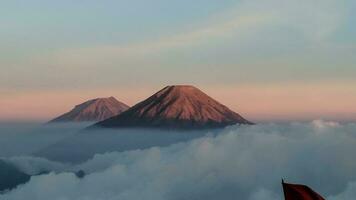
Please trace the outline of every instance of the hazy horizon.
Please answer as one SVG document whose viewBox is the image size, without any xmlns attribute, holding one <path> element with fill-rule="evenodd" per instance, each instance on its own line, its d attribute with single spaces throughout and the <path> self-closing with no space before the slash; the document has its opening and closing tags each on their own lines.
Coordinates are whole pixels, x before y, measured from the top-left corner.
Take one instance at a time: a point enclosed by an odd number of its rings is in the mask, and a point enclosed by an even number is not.
<svg viewBox="0 0 356 200">
<path fill-rule="evenodd" d="M 24 1 L 3 1 L 1 8 L 0 53 L 0 121 L 46 121 L 69 110 L 75 105 L 91 98 L 113 96 L 127 104 L 133 105 L 167 85 L 180 84 L 189 84 L 194 85 L 233 110 L 253 121 L 309 121 L 315 119 L 327 119 L 339 121 L 356 121 L 356 66 L 355 14 L 356 2 L 351 0 L 305 0 L 299 1 L 265 0 L 238 1 L 226 0 L 220 1 L 208 0 L 190 1 L 186 0 L 174 1 L 154 0 L 148 4 L 141 1 L 71 1 L 67 0 L 52 2 L 34 0 Z"/>
<path fill-rule="evenodd" d="M 356 113 L 354 103 L 356 100 L 353 96 L 356 91 L 352 84 L 344 85 L 336 84 L 325 86 L 306 84 L 295 84 L 288 87 L 282 85 L 268 86 L 248 86 L 244 85 L 237 87 L 199 87 L 201 90 L 239 114 L 253 121 L 260 122 L 273 122 L 310 121 L 319 119 L 346 122 L 356 121 Z M 73 90 L 58 92 L 38 92 L 14 94 L 5 97 L 1 100 L 4 102 L 1 106 L 0 121 L 5 122 L 46 122 L 66 112 L 70 111 L 73 107 L 90 99 L 113 96 L 127 105 L 132 106 L 146 98 L 164 87 L 153 88 L 137 88 L 121 89 L 122 92 L 102 90 L 98 91 L 71 91 Z M 278 98 L 282 101 L 273 101 Z M 46 102 L 42 102 L 45 98 Z"/>
</svg>

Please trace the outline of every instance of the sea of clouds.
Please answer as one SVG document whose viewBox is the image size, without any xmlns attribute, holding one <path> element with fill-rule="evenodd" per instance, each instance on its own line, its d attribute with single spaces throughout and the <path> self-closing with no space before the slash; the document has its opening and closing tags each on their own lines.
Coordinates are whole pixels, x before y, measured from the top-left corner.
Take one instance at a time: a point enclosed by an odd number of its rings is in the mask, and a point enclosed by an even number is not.
<svg viewBox="0 0 356 200">
<path fill-rule="evenodd" d="M 341 124 L 333 122 L 314 121 L 309 123 L 262 124 L 251 126 L 231 126 L 217 132 L 207 131 L 199 136 L 178 138 L 176 142 L 162 143 L 149 147 L 118 151 L 109 150 L 95 155 L 84 162 L 73 164 L 66 162 L 53 161 L 43 158 L 27 155 L 22 151 L 12 152 L 8 155 L 2 154 L 2 158 L 28 174 L 37 174 L 44 170 L 52 173 L 32 177 L 30 181 L 4 194 L 0 195 L 0 199 L 9 200 L 35 199 L 46 200 L 90 200 L 94 199 L 147 200 L 207 200 L 212 199 L 271 200 L 282 199 L 281 178 L 288 182 L 302 183 L 310 186 L 329 200 L 348 200 L 356 198 L 356 162 L 353 155 L 356 150 L 356 123 Z M 61 137 L 57 136 L 53 139 L 39 139 L 47 147 L 72 137 L 75 133 L 68 131 Z M 83 178 L 78 178 L 73 172 L 83 169 L 87 175 Z M 172 137 L 177 138 L 176 133 L 171 136 L 171 132 L 161 132 L 159 137 Z M 8 134 L 0 134 L 0 144 Z M 34 133 L 31 141 L 43 135 Z M 16 140 L 6 140 L 14 142 L 12 146 L 16 149 Z M 8 144 L 7 149 L 12 145 Z"/>
</svg>

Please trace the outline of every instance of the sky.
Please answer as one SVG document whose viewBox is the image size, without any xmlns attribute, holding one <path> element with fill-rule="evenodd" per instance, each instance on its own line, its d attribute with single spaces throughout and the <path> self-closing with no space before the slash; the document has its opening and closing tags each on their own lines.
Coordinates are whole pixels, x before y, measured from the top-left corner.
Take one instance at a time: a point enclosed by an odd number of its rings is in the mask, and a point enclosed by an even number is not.
<svg viewBox="0 0 356 200">
<path fill-rule="evenodd" d="M 26 120 L 45 121 L 72 108 L 83 101 L 97 97 L 113 96 L 129 105 L 133 105 L 166 85 L 181 84 L 192 84 L 247 118 L 256 121 L 283 121 L 323 119 L 342 121 L 356 121 L 356 56 L 356 15 L 353 11 L 356 7 L 356 2 L 351 0 L 219 0 L 170 0 L 132 1 L 114 0 L 101 1 L 91 0 L 82 1 L 4 0 L 0 8 L 0 121 Z"/>
</svg>

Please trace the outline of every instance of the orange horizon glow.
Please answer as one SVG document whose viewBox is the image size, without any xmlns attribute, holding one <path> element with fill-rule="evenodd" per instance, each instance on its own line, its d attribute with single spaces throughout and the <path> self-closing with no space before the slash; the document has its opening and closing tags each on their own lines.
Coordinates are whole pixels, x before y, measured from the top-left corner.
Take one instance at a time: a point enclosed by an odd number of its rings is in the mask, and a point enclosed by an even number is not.
<svg viewBox="0 0 356 200">
<path fill-rule="evenodd" d="M 293 83 L 280 85 L 251 85 L 229 86 L 217 86 L 197 87 L 221 103 L 250 120 L 255 121 L 300 121 L 318 119 L 323 119 L 343 121 L 356 121 L 356 89 L 353 87 L 354 83 Z M 93 98 L 113 96 L 119 100 L 131 106 L 143 100 L 163 87 L 147 87 L 145 88 L 110 89 L 57 91 L 40 91 L 17 93 L 11 93 L 1 97 L 0 114 L 0 121 L 47 121 L 70 110 L 76 105 Z"/>
</svg>

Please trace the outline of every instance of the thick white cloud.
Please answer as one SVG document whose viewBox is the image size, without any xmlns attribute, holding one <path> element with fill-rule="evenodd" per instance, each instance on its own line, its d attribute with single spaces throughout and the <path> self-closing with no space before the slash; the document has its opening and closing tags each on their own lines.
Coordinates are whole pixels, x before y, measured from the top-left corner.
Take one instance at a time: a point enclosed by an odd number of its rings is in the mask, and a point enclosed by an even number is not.
<svg viewBox="0 0 356 200">
<path fill-rule="evenodd" d="M 92 159 L 82 164 L 70 166 L 47 162 L 32 158 L 22 158 L 29 171 L 28 159 L 32 159 L 33 168 L 44 166 L 55 169 L 56 173 L 34 177 L 26 184 L 0 197 L 7 200 L 28 199 L 135 199 L 153 199 L 157 200 L 182 199 L 238 199 L 257 200 L 282 199 L 280 182 L 282 177 L 289 181 L 307 184 L 329 199 L 338 200 L 348 199 L 355 194 L 356 164 L 352 158 L 356 148 L 356 124 L 340 124 L 331 122 L 315 121 L 311 123 L 269 124 L 250 126 L 235 126 L 227 128 L 217 135 L 211 134 L 199 138 L 165 147 L 154 147 L 149 149 L 99 154 Z M 65 171 L 74 171 L 82 169 L 89 174 L 82 179 L 78 179 L 74 174 Z M 16 165 L 21 168 L 21 158 L 17 158 Z"/>
</svg>

